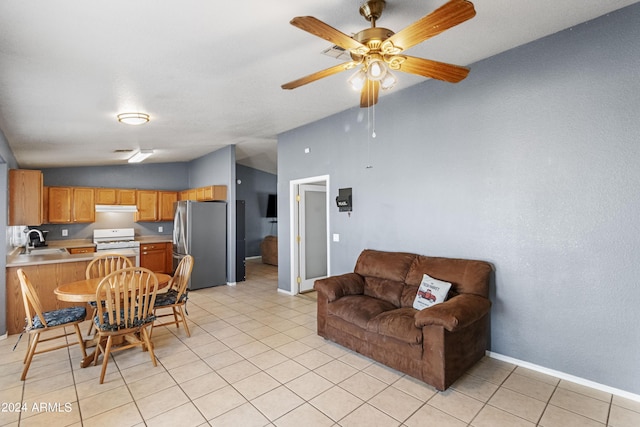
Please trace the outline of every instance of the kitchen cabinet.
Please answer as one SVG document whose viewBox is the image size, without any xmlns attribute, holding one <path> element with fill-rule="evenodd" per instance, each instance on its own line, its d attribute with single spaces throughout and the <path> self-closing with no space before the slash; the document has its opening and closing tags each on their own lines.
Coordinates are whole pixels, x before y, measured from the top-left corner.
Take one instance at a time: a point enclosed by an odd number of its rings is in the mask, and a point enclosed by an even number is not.
<svg viewBox="0 0 640 427">
<path fill-rule="evenodd" d="M 72 223 L 72 218 L 71 211 L 72 191 L 71 187 L 48 187 L 48 223 Z"/>
<path fill-rule="evenodd" d="M 95 197 L 93 188 L 78 187 L 74 187 L 73 190 L 72 213 L 74 223 L 86 223 L 95 222 Z"/>
<path fill-rule="evenodd" d="M 173 191 L 137 190 L 137 205 L 138 211 L 135 216 L 136 222 L 173 221 L 173 205 L 178 199 L 178 193 Z"/>
<path fill-rule="evenodd" d="M 9 172 L 9 218 L 8 225 L 41 225 L 43 222 L 43 176 L 41 171 L 37 170 L 11 169 Z"/>
<path fill-rule="evenodd" d="M 141 267 L 147 268 L 154 272 L 170 274 L 172 273 L 172 244 L 165 242 L 159 242 L 161 243 L 142 244 L 140 248 L 140 263 Z"/>
<path fill-rule="evenodd" d="M 6 313 L 7 333 L 12 334 L 20 333 L 25 325 L 25 313 L 20 284 L 17 274 L 17 269 L 22 268 L 30 279 L 36 291 L 44 311 L 50 311 L 79 304 L 58 301 L 53 291 L 62 284 L 84 279 L 86 267 L 90 261 L 73 262 L 33 265 L 18 267 L 6 267 Z M 91 313 L 92 309 L 87 305 L 87 312 Z"/>
<path fill-rule="evenodd" d="M 135 215 L 135 222 L 157 221 L 159 217 L 158 200 L 158 191 L 152 190 L 137 190 L 137 207 L 138 211 Z"/>
<path fill-rule="evenodd" d="M 213 186 L 208 186 L 206 187 L 201 187 L 196 189 L 196 200 L 199 201 L 204 201 L 211 200 L 213 197 Z"/>
<path fill-rule="evenodd" d="M 179 200 L 211 201 L 227 201 L 227 185 L 211 185 L 209 186 L 199 187 L 197 188 L 184 190 L 179 193 Z"/>
<path fill-rule="evenodd" d="M 79 187 L 49 187 L 48 192 L 48 223 L 89 223 L 95 221 L 95 201 L 93 188 Z"/>
<path fill-rule="evenodd" d="M 81 247 L 67 248 L 67 251 L 71 254 L 75 254 L 92 253 L 96 252 L 96 247 L 94 246 L 89 246 L 85 247 Z"/>
<path fill-rule="evenodd" d="M 178 198 L 178 193 L 173 191 L 158 191 L 159 203 L 159 221 L 173 221 L 174 211 L 174 204 Z"/>
<path fill-rule="evenodd" d="M 196 189 L 196 200 L 200 201 L 204 201 L 225 200 L 227 195 L 226 186 L 220 185 L 212 185 L 208 186 L 202 187 Z"/>
<path fill-rule="evenodd" d="M 104 188 L 95 188 L 95 203 L 99 205 L 136 205 L 136 189 Z"/>
<path fill-rule="evenodd" d="M 228 200 L 227 199 L 227 186 L 223 185 L 215 185 L 214 188 L 213 200 L 224 201 Z"/>
</svg>

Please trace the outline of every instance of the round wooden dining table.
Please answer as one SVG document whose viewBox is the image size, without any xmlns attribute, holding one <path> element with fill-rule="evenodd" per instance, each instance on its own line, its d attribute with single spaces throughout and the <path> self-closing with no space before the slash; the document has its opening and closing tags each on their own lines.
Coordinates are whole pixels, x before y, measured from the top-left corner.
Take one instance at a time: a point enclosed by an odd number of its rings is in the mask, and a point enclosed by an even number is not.
<svg viewBox="0 0 640 427">
<path fill-rule="evenodd" d="M 54 292 L 58 300 L 68 302 L 90 302 L 96 300 L 96 292 L 98 285 L 103 278 L 91 278 L 67 283 L 61 285 L 54 290 Z M 167 286 L 171 279 L 171 275 L 160 273 L 155 273 L 158 280 L 158 291 L 160 291 Z"/>
<path fill-rule="evenodd" d="M 87 303 L 92 301 L 96 301 L 96 292 L 99 284 L 103 278 L 91 278 L 67 283 L 59 286 L 54 291 L 58 300 L 69 302 L 83 303 Z M 160 273 L 155 273 L 158 280 L 158 291 L 163 292 L 168 285 L 171 279 L 171 275 Z M 95 350 L 83 359 L 80 366 L 83 368 L 88 366 L 94 359 Z M 99 339 L 97 333 L 94 337 L 86 337 L 85 342 L 86 347 L 94 347 Z"/>
</svg>

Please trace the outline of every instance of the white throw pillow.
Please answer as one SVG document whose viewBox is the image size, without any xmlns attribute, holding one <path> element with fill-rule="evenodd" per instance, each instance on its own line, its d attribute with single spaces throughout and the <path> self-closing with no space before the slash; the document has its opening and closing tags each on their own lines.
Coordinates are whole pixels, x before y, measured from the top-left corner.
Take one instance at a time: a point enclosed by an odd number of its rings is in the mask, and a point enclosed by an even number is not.
<svg viewBox="0 0 640 427">
<path fill-rule="evenodd" d="M 420 310 L 445 301 L 452 283 L 446 282 L 433 278 L 426 274 L 424 274 L 415 299 L 413 305 L 415 309 Z"/>
</svg>

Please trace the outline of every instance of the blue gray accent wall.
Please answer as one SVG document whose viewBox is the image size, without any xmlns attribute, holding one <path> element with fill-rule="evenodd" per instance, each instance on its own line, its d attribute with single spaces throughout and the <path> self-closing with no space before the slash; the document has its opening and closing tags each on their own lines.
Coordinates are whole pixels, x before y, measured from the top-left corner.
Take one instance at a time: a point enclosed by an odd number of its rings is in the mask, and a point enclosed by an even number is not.
<svg viewBox="0 0 640 427">
<path fill-rule="evenodd" d="M 469 77 L 455 86 L 432 80 L 382 98 L 375 108 L 376 138 L 372 138 L 368 111 L 355 108 L 278 136 L 279 251 L 279 289 L 290 290 L 290 252 L 289 181 L 312 176 L 330 175 L 332 200 L 341 187 L 353 187 L 353 211 L 351 216 L 331 209 L 331 233 L 340 233 L 340 242 L 331 243 L 332 274 L 351 272 L 359 253 L 366 248 L 485 260 L 495 265 L 495 283 L 492 290 L 491 351 L 640 395 L 640 364 L 636 361 L 640 350 L 640 293 L 638 289 L 640 241 L 640 177 L 639 160 L 640 62 L 640 3 L 586 23 L 472 65 Z"/>
<path fill-rule="evenodd" d="M 261 256 L 260 244 L 266 235 L 277 235 L 277 224 L 276 219 L 266 217 L 267 208 L 268 194 L 277 194 L 277 175 L 262 171 L 242 165 L 236 164 L 236 199 L 245 201 L 246 257 Z"/>
<path fill-rule="evenodd" d="M 45 186 L 76 186 L 118 188 L 137 188 L 144 189 L 177 191 L 189 188 L 188 175 L 189 163 L 182 162 L 157 164 L 153 163 L 109 166 L 97 166 L 75 167 L 56 168 L 42 169 Z"/>
</svg>

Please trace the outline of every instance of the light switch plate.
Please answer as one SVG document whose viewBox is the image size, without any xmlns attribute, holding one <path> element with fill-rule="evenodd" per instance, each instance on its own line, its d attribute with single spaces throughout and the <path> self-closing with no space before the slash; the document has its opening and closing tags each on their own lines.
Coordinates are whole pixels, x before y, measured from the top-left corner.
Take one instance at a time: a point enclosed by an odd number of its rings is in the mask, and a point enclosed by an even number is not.
<svg viewBox="0 0 640 427">
<path fill-rule="evenodd" d="M 340 240 L 340 235 L 336 233 L 334 233 L 333 236 L 333 242 L 339 242 Z"/>
<path fill-rule="evenodd" d="M 163 232 L 163 226 L 158 226 L 158 232 Z"/>
<path fill-rule="evenodd" d="M 62 229 L 61 232 L 63 237 L 68 236 L 68 230 L 66 229 Z"/>
</svg>

